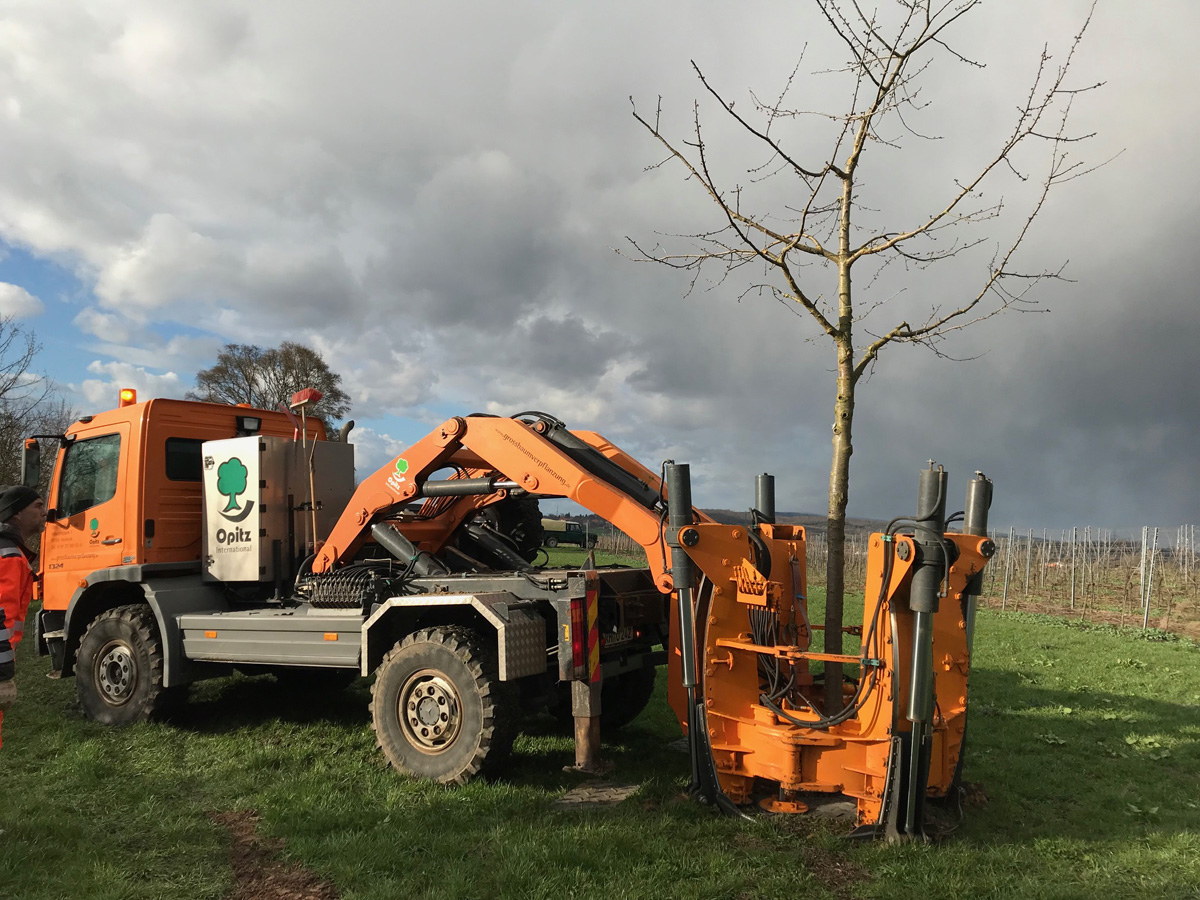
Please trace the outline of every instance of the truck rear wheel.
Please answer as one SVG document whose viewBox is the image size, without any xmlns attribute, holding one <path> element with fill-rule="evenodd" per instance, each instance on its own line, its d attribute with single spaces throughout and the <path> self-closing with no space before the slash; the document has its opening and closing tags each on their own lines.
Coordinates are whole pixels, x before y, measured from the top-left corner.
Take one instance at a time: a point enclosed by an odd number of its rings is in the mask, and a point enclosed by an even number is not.
<svg viewBox="0 0 1200 900">
<path fill-rule="evenodd" d="M 558 544 L 558 539 L 552 536 L 550 536 L 545 538 L 545 546 L 549 548 L 555 548 Z"/>
<path fill-rule="evenodd" d="M 653 695 L 656 677 L 656 669 L 652 667 L 646 667 L 629 671 L 610 679 L 605 679 L 601 691 L 601 729 L 619 729 L 631 723 L 645 709 Z"/>
<path fill-rule="evenodd" d="M 490 773 L 508 755 L 516 733 L 517 711 L 509 685 L 500 682 L 495 651 L 489 649 L 475 632 L 460 628 L 444 627 L 421 630 L 406 637 L 383 658 L 372 689 L 371 715 L 379 746 L 393 767 L 406 774 L 447 784 L 462 785 L 478 775 Z"/>
<path fill-rule="evenodd" d="M 166 698 L 163 683 L 164 664 L 161 641 L 153 614 L 148 606 L 135 604 L 114 608 L 103 613 L 91 622 L 81 641 L 75 667 L 78 699 L 87 718 L 107 725 L 125 725 L 145 720 L 160 708 Z"/>
<path fill-rule="evenodd" d="M 601 702 L 600 725 L 602 734 L 624 727 L 634 721 L 646 707 L 653 695 L 656 677 L 656 669 L 651 667 L 633 670 L 604 679 L 601 690 Z M 557 704 L 550 709 L 552 714 L 563 728 L 573 727 L 572 702 L 569 682 L 560 684 Z"/>
</svg>

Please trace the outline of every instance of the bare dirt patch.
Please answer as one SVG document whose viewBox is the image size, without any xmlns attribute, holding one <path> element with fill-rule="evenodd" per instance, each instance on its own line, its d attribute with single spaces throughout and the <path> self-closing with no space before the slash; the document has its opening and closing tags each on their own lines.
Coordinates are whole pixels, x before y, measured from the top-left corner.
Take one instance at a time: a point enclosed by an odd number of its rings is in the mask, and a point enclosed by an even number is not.
<svg viewBox="0 0 1200 900">
<path fill-rule="evenodd" d="M 277 858 L 283 846 L 282 840 L 259 837 L 257 830 L 259 818 L 255 812 L 211 812 L 210 819 L 229 830 L 231 837 L 231 862 L 235 884 L 224 900 L 337 900 L 338 894 L 333 885 L 298 864 L 283 861 Z"/>
<path fill-rule="evenodd" d="M 836 834 L 844 837 L 844 823 L 831 818 L 819 818 L 806 815 L 773 816 L 772 820 L 780 829 L 795 838 L 804 864 L 818 882 L 838 900 L 853 900 L 859 888 L 873 880 L 871 872 L 851 858 L 850 853 L 853 843 L 840 838 L 832 845 L 828 839 Z"/>
<path fill-rule="evenodd" d="M 841 855 L 820 847 L 812 846 L 803 849 L 803 857 L 806 865 L 816 878 L 840 900 L 850 900 L 854 895 L 856 887 L 872 880 L 866 869 L 850 861 Z"/>
</svg>

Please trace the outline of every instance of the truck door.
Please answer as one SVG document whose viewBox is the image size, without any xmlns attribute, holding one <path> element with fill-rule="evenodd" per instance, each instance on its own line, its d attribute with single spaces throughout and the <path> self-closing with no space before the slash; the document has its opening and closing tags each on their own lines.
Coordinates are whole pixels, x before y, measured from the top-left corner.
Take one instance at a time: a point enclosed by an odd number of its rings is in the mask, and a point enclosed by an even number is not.
<svg viewBox="0 0 1200 900">
<path fill-rule="evenodd" d="M 81 580 L 98 569 L 121 565 L 125 556 L 134 554 L 136 541 L 126 535 L 126 509 L 129 460 L 127 424 L 119 424 L 109 433 L 77 440 L 66 447 L 55 494 L 52 498 L 53 520 L 48 523 L 42 537 L 42 553 L 47 564 L 43 576 L 45 609 L 65 609 Z"/>
</svg>

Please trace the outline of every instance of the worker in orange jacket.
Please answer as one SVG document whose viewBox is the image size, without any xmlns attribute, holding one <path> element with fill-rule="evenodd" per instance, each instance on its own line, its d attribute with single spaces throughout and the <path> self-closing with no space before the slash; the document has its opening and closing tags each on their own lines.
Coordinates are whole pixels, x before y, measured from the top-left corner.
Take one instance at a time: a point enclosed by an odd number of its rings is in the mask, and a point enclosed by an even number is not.
<svg viewBox="0 0 1200 900">
<path fill-rule="evenodd" d="M 36 556 L 27 545 L 42 529 L 46 521 L 46 510 L 44 502 L 33 489 L 18 485 L 0 489 L 0 724 L 5 712 L 17 698 L 14 649 L 23 635 L 24 622 L 33 592 L 33 562 Z"/>
</svg>

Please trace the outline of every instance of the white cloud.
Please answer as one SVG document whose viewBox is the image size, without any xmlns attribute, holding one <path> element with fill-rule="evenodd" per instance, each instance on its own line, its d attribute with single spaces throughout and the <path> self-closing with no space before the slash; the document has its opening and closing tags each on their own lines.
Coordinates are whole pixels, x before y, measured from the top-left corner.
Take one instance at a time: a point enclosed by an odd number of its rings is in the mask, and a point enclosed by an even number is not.
<svg viewBox="0 0 1200 900">
<path fill-rule="evenodd" d="M 354 428 L 349 435 L 349 441 L 354 445 L 356 477 L 361 480 L 382 467 L 405 449 L 406 444 L 386 433 L 381 433 L 369 427 Z"/>
<path fill-rule="evenodd" d="M 177 398 L 182 397 L 186 389 L 181 383 L 179 376 L 172 372 L 159 375 L 148 372 L 145 368 L 128 363 L 94 361 L 87 366 L 89 372 L 102 377 L 84 380 L 80 385 L 71 387 L 80 393 L 93 408 L 100 409 L 109 409 L 116 406 L 119 391 L 124 388 L 136 389 L 139 401 L 160 397 Z"/>
<path fill-rule="evenodd" d="M 0 282 L 0 316 L 9 316 L 19 319 L 30 318 L 41 314 L 44 310 L 44 306 L 41 300 L 29 293 L 26 289 L 14 284 Z"/>
</svg>

